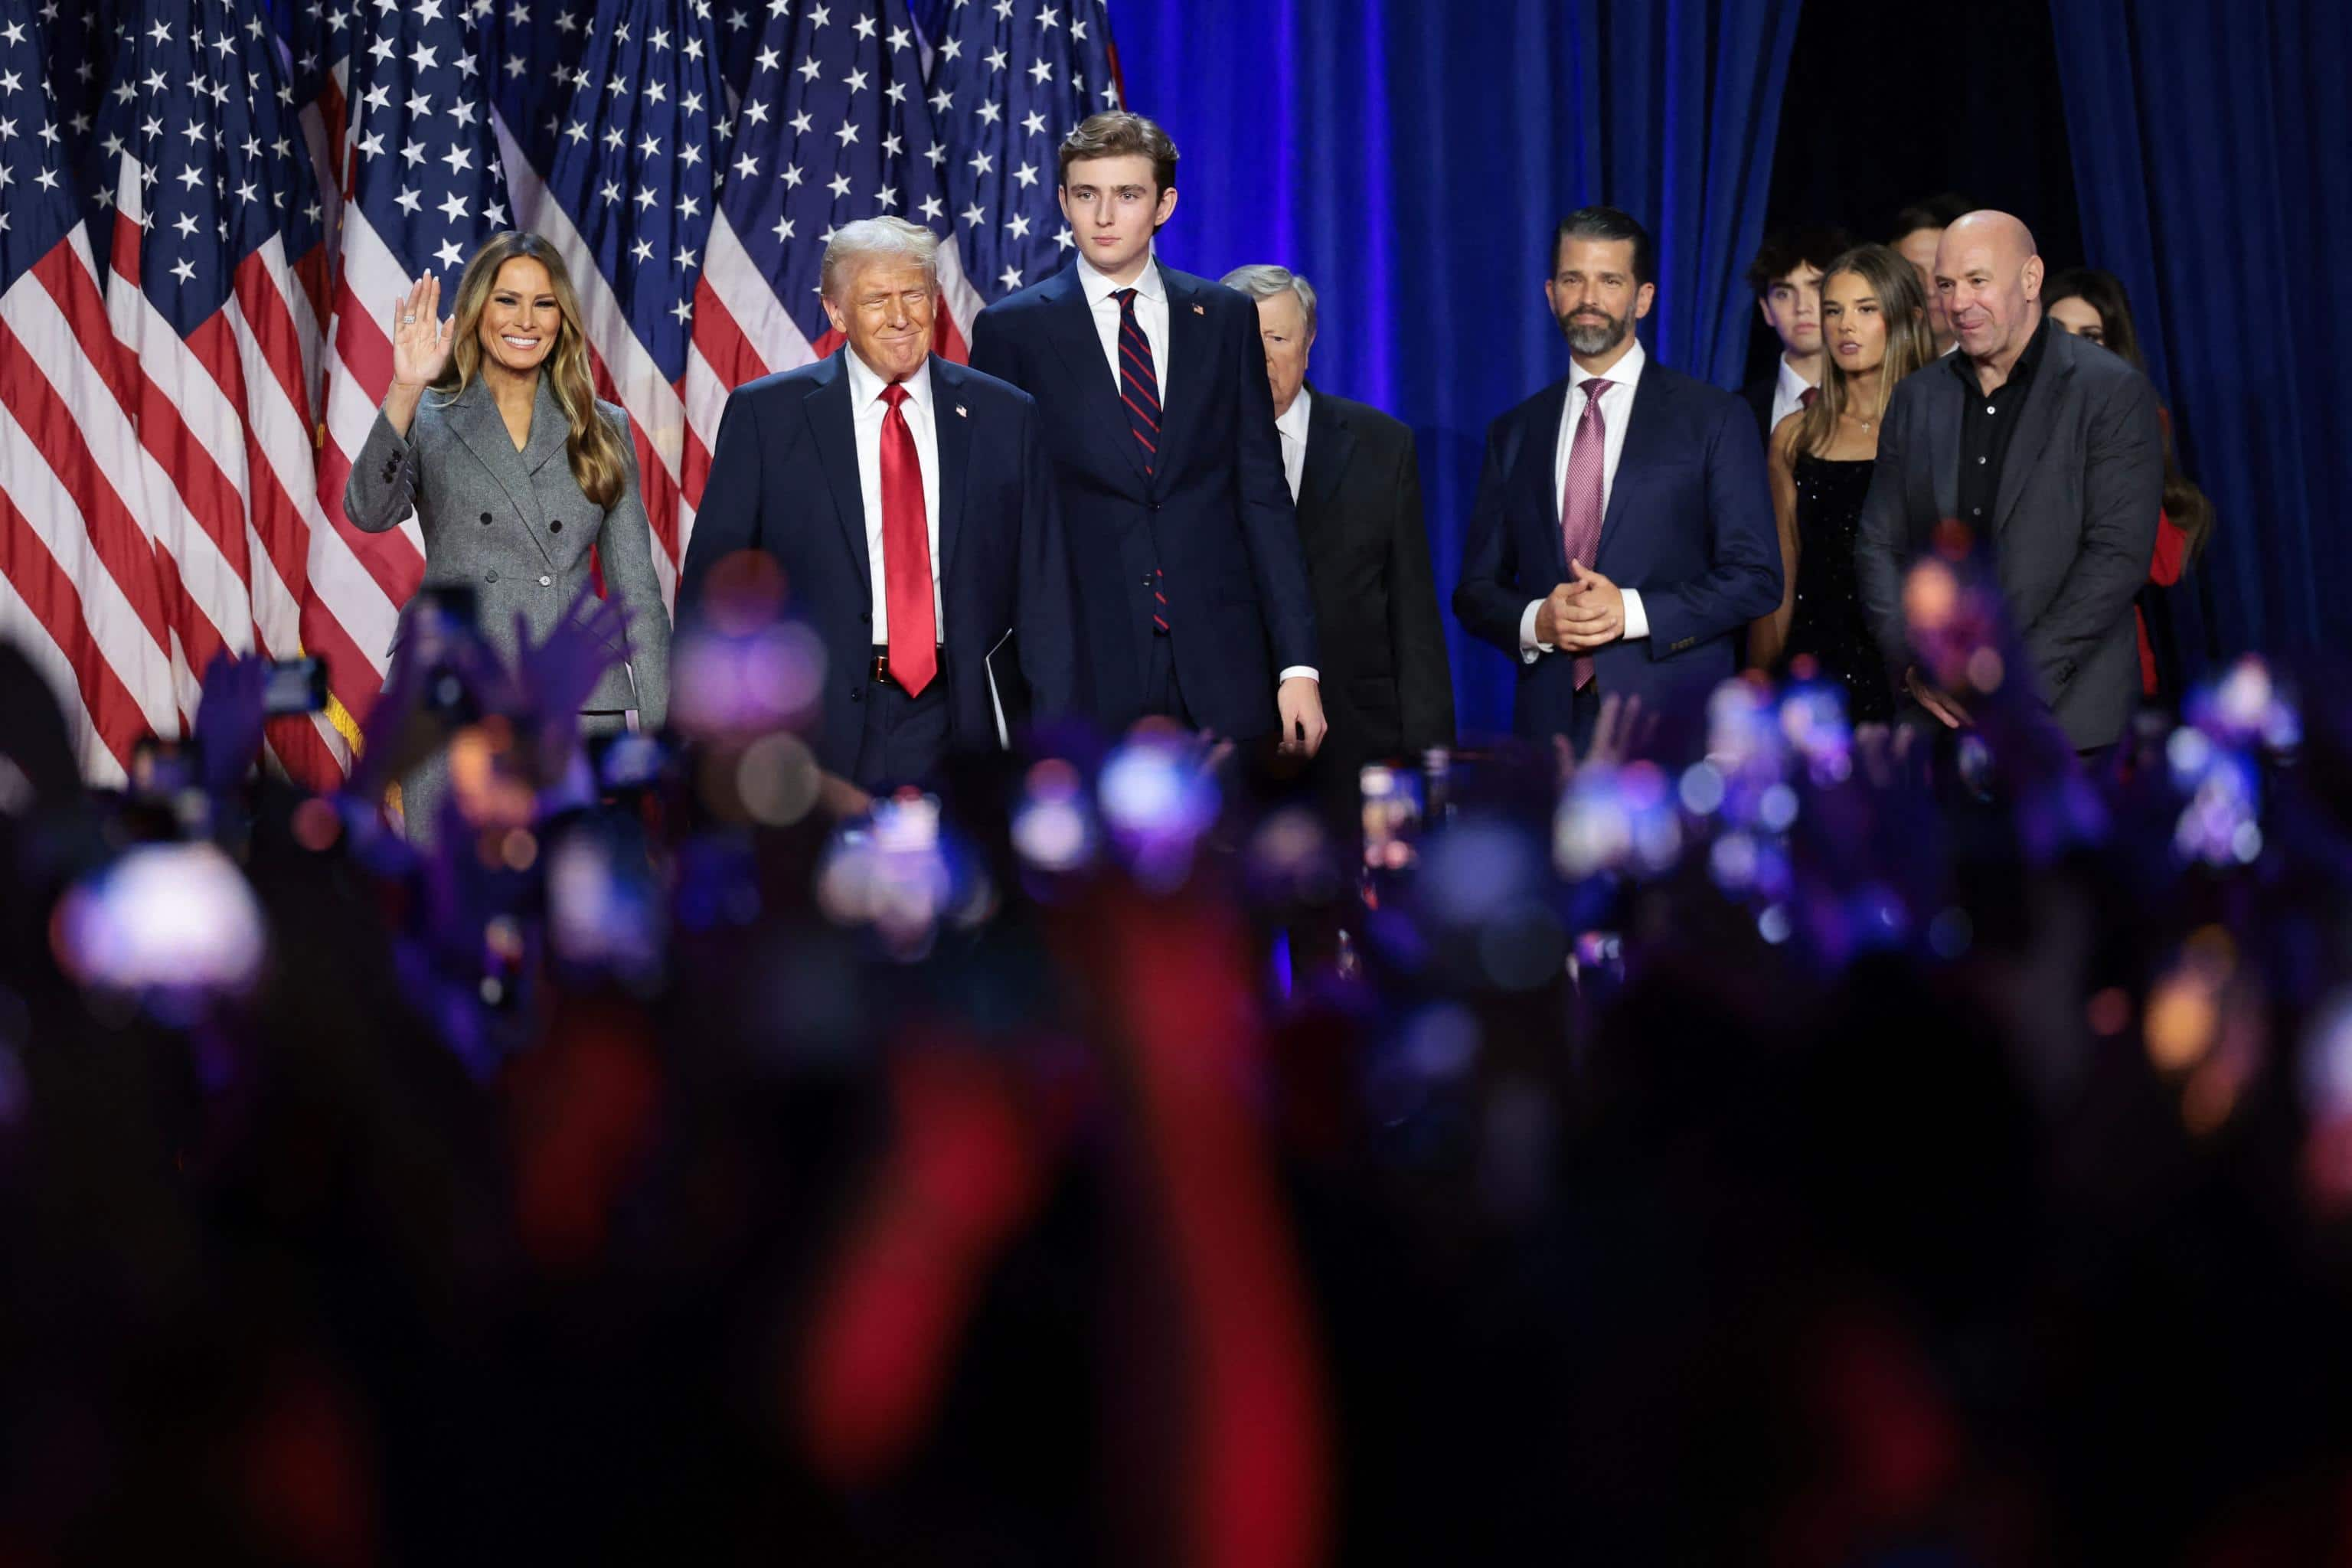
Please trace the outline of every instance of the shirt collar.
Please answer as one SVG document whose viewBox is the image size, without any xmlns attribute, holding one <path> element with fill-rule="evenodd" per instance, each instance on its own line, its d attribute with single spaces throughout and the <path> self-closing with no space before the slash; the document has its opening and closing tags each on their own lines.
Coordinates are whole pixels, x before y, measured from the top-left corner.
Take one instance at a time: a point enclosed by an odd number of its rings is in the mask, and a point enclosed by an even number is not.
<svg viewBox="0 0 2352 1568">
<path fill-rule="evenodd" d="M 1080 282 L 1088 304 L 1097 305 L 1122 288 L 1133 286 L 1140 297 L 1161 302 L 1165 300 L 1165 285 L 1156 260 L 1156 245 L 1155 241 L 1149 250 L 1146 266 L 1131 285 L 1120 285 L 1095 268 L 1082 253 L 1076 259 Z"/>
<path fill-rule="evenodd" d="M 1303 385 L 1288 409 L 1276 418 L 1277 431 L 1289 437 L 1303 446 L 1307 438 L 1312 395 L 1310 388 Z"/>
<path fill-rule="evenodd" d="M 1801 402 L 1805 392 L 1814 389 L 1814 384 L 1808 382 L 1790 363 L 1784 353 L 1778 362 L 1778 390 L 1792 402 Z"/>
<path fill-rule="evenodd" d="M 2044 310 L 2041 314 L 2035 331 L 2031 336 L 2011 373 L 2011 380 L 2030 379 L 2044 357 L 2046 345 L 2052 330 L 2050 315 Z"/>
<path fill-rule="evenodd" d="M 850 397 L 854 413 L 862 413 L 879 400 L 886 384 L 878 374 L 866 365 L 854 349 L 845 346 L 844 356 L 847 367 Z M 930 404 L 929 359 L 929 355 L 904 383 L 910 401 L 919 407 L 928 408 Z"/>
<path fill-rule="evenodd" d="M 1633 392 L 1637 384 L 1646 363 L 1646 353 L 1637 335 L 1632 339 L 1627 352 L 1601 377 L 1610 382 L 1612 390 Z M 1570 372 L 1571 391 L 1595 377 L 1572 359 Z M 1580 410 L 1570 408 L 1570 415 L 1574 417 Z"/>
</svg>

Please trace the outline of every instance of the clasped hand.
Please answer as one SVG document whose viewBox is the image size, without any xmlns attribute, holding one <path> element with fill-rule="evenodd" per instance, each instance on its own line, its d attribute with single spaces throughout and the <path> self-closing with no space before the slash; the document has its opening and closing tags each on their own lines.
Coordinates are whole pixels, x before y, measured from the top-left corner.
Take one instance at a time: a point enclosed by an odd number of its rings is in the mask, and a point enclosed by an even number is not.
<svg viewBox="0 0 2352 1568">
<path fill-rule="evenodd" d="M 1538 609 L 1536 624 L 1537 639 L 1540 644 L 1573 653 L 1586 653 L 1621 638 L 1625 629 L 1623 592 L 1610 578 L 1571 559 L 1571 580 L 1558 584 Z"/>
</svg>

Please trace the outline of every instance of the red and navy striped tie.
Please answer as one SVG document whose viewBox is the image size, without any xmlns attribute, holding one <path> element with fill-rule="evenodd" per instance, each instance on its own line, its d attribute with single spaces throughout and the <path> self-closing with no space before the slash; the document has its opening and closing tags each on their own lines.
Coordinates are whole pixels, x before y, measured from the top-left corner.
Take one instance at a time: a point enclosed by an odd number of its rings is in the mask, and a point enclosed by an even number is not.
<svg viewBox="0 0 2352 1568">
<path fill-rule="evenodd" d="M 1118 341 L 1119 388 L 1130 431 L 1139 445 L 1146 478 L 1155 474 L 1161 413 L 1158 379 L 1151 348 L 1136 315 L 1136 289 L 1129 288 L 1114 291 L 1120 309 Z M 1164 574 L 1154 567 L 1154 629 L 1163 633 L 1169 631 Z"/>
</svg>

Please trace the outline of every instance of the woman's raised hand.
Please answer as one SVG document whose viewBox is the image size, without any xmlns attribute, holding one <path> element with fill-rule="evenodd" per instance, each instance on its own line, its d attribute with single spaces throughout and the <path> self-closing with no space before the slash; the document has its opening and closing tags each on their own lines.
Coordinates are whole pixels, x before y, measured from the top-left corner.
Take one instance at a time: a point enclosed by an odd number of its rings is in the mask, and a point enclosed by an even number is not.
<svg viewBox="0 0 2352 1568">
<path fill-rule="evenodd" d="M 394 358 L 394 385 L 421 389 L 430 384 L 448 363 L 454 341 L 454 317 L 445 321 L 436 314 L 441 288 L 437 278 L 428 274 L 417 280 L 395 308 L 391 326 Z"/>
</svg>

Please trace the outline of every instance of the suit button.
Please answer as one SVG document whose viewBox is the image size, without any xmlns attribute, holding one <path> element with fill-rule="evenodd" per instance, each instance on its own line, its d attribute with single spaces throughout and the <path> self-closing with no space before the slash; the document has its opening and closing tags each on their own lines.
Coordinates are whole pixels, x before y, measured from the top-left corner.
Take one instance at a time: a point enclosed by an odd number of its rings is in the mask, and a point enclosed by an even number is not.
<svg viewBox="0 0 2352 1568">
<path fill-rule="evenodd" d="M 1154 501 L 1150 504 L 1150 510 L 1156 513 L 1161 510 L 1161 503 Z"/>
<path fill-rule="evenodd" d="M 487 510 L 480 513 L 480 522 L 485 525 L 490 524 L 493 520 L 493 514 Z"/>
<path fill-rule="evenodd" d="M 862 623 L 870 624 L 872 619 L 871 611 L 859 613 L 858 618 Z"/>
<path fill-rule="evenodd" d="M 494 568 L 488 571 L 485 575 L 485 582 L 495 584 L 499 579 L 499 572 Z"/>
<path fill-rule="evenodd" d="M 553 580 L 551 575 L 541 574 L 539 579 L 539 584 L 542 586 L 551 586 Z"/>
<path fill-rule="evenodd" d="M 862 702 L 864 694 L 864 687 L 853 685 L 848 689 L 849 699 L 855 702 Z"/>
<path fill-rule="evenodd" d="M 563 524 L 561 520 L 554 520 L 550 522 L 549 529 L 551 533 L 556 533 L 562 531 Z"/>
</svg>

